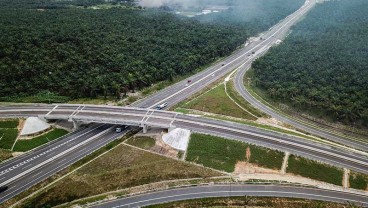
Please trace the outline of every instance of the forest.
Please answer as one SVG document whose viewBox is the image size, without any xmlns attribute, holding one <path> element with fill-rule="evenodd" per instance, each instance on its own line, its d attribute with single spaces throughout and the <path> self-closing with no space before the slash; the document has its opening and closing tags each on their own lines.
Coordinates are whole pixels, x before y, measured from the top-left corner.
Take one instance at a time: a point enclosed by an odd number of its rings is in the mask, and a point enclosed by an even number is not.
<svg viewBox="0 0 368 208">
<path fill-rule="evenodd" d="M 252 82 L 258 88 L 265 92 L 268 97 L 276 101 L 292 104 L 296 109 L 310 113 L 317 112 L 323 117 L 350 124 L 368 126 L 368 24 L 368 0 L 342 0 L 340 1 L 328 1 L 318 5 L 309 13 L 305 19 L 292 28 L 292 32 L 280 46 L 272 48 L 270 52 L 253 63 L 254 74 Z"/>
<path fill-rule="evenodd" d="M 86 0 L 64 1 L 42 0 L 0 0 L 1 7 L 0 12 L 0 101 L 20 101 L 19 98 L 32 95 L 47 94 L 62 98 L 60 102 L 76 98 L 103 96 L 113 96 L 118 99 L 128 91 L 140 89 L 162 80 L 171 79 L 176 76 L 190 73 L 201 67 L 206 65 L 221 57 L 228 55 L 246 41 L 249 36 L 257 33 L 286 16 L 301 5 L 302 0 L 263 0 L 243 12 L 250 13 L 256 7 L 260 7 L 264 12 L 242 17 L 247 23 L 221 24 L 216 24 L 215 20 L 183 17 L 158 9 L 127 8 L 89 9 L 88 6 L 102 4 L 104 0 Z M 275 5 L 283 5 L 281 12 L 274 12 L 270 9 Z M 231 9 L 224 15 L 232 16 Z"/>
</svg>

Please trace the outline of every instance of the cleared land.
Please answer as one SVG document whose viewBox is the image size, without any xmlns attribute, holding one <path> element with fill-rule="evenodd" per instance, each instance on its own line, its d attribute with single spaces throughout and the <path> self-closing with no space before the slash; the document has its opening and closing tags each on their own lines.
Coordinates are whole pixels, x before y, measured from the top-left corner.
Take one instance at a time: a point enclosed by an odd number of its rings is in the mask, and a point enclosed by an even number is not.
<svg viewBox="0 0 368 208">
<path fill-rule="evenodd" d="M 189 161 L 204 165 L 204 166 L 228 172 L 233 172 L 235 168 L 236 163 L 240 161 L 247 161 L 258 165 L 264 167 L 272 169 L 277 169 L 281 168 L 282 163 L 284 154 L 281 152 L 268 149 L 233 140 L 228 140 L 223 138 L 200 134 L 192 134 L 188 147 L 186 160 Z M 247 148 L 251 151 L 247 158 Z"/>
<path fill-rule="evenodd" d="M 78 170 L 69 176 L 58 182 L 54 186 L 28 201 L 24 206 L 33 207 L 47 207 L 52 206 L 77 199 L 120 189 L 166 180 L 192 178 L 203 178 L 222 175 L 212 170 L 200 167 L 176 160 L 143 151 L 124 145 L 120 145 L 111 151 Z"/>
<path fill-rule="evenodd" d="M 163 204 L 159 205 L 147 206 L 147 208 L 176 208 L 199 207 L 254 207 L 261 208 L 265 207 L 282 208 L 304 208 L 309 207 L 322 208 L 342 208 L 346 207 L 346 205 L 334 203 L 317 201 L 308 200 L 300 199 L 276 198 L 262 197 L 230 197 L 210 198 L 202 199 L 188 200 Z"/>
<path fill-rule="evenodd" d="M 149 149 L 155 145 L 155 140 L 153 138 L 149 137 L 141 136 L 136 136 L 138 137 L 133 137 L 129 139 L 126 143 L 143 149 Z"/>
<path fill-rule="evenodd" d="M 332 166 L 303 158 L 292 155 L 290 155 L 288 163 L 287 172 L 295 174 L 317 180 L 341 186 L 342 184 L 343 174 L 343 170 Z"/>
<path fill-rule="evenodd" d="M 351 189 L 352 188 L 366 190 L 368 190 L 368 175 L 363 174 L 354 172 L 351 172 L 350 175 L 349 181 Z"/>
<path fill-rule="evenodd" d="M 27 140 L 18 140 L 15 145 L 13 151 L 20 152 L 24 152 L 30 150 L 60 137 L 63 136 L 69 132 L 63 129 L 54 129 L 49 132 L 40 136 Z"/>
</svg>

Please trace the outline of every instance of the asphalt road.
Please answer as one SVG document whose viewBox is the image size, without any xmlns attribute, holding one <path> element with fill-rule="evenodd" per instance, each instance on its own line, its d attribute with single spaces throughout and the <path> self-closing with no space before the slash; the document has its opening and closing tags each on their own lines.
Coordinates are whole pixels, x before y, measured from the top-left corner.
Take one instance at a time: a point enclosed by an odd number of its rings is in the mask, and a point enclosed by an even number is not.
<svg viewBox="0 0 368 208">
<path fill-rule="evenodd" d="M 177 201 L 202 198 L 217 197 L 242 196 L 265 196 L 295 198 L 301 198 L 315 200 L 328 201 L 341 203 L 345 203 L 349 202 L 364 207 L 368 207 L 368 196 L 361 195 L 344 192 L 311 188 L 276 185 L 214 185 L 210 186 L 203 186 L 186 188 L 172 189 L 144 194 L 114 200 L 91 206 L 89 207 L 104 208 L 132 208 L 165 203 Z"/>
<path fill-rule="evenodd" d="M 45 146 L 41 147 L 1 164 L 0 169 L 0 186 L 2 187 L 6 186 L 8 189 L 0 193 L 0 203 L 4 202 L 44 180 L 66 168 L 81 159 L 109 143 L 122 136 L 126 132 L 116 133 L 115 130 L 114 125 L 106 124 L 92 124 L 91 127 L 82 129 L 76 132 L 66 135 L 65 137 L 49 143 Z"/>
<path fill-rule="evenodd" d="M 267 106 L 252 96 L 245 87 L 244 78 L 246 71 L 250 69 L 252 62 L 249 61 L 239 68 L 233 80 L 235 88 L 242 97 L 255 107 L 267 114 L 285 123 L 293 126 L 297 128 L 310 133 L 314 135 L 322 137 L 331 141 L 335 142 L 358 149 L 365 151 L 368 151 L 368 143 L 360 141 L 356 141 L 338 136 L 328 131 L 317 126 L 310 124 L 306 124 L 304 120 L 304 122 L 282 115 L 273 109 Z M 298 19 L 293 19 L 289 25 L 283 28 L 280 32 L 275 34 L 266 47 L 259 50 L 253 58 L 257 58 L 261 56 L 268 51 L 269 47 L 275 45 L 277 40 L 281 40 L 285 38 L 289 30 L 291 25 L 295 24 Z"/>
<path fill-rule="evenodd" d="M 335 147 L 296 137 L 275 132 L 272 132 L 237 123 L 187 115 L 173 112 L 139 108 L 103 106 L 83 105 L 85 106 L 75 105 L 59 105 L 56 107 L 51 105 L 37 106 L 29 106 L 0 108 L 0 117 L 13 117 L 11 116 L 23 117 L 23 111 L 25 115 L 33 114 L 33 116 L 46 114 L 48 119 L 68 119 L 71 117 L 77 121 L 100 123 L 108 123 L 122 125 L 128 125 L 139 126 L 143 123 L 149 126 L 166 128 L 171 127 L 176 127 L 188 129 L 192 131 L 202 133 L 234 139 L 275 149 L 285 151 L 312 159 L 321 161 L 338 166 L 364 173 L 368 172 L 368 158 L 366 155 L 355 153 L 349 149 Z"/>
<path fill-rule="evenodd" d="M 247 46 L 242 48 L 230 56 L 222 60 L 205 70 L 199 73 L 194 75 L 187 79 L 170 86 L 146 98 L 133 103 L 131 106 L 145 108 L 152 108 L 164 102 L 168 102 L 167 108 L 171 107 L 182 101 L 213 83 L 217 80 L 239 67 L 247 61 L 250 62 L 257 56 L 257 53 L 253 54 L 251 52 L 256 52 L 270 45 L 273 41 L 277 40 L 276 37 L 280 34 L 284 34 L 290 27 L 294 23 L 314 6 L 316 0 L 308 0 L 301 8 L 281 21 L 269 30 L 263 33 L 262 38 L 257 38 L 251 41 Z M 186 87 L 187 80 L 191 80 L 191 83 Z"/>
</svg>

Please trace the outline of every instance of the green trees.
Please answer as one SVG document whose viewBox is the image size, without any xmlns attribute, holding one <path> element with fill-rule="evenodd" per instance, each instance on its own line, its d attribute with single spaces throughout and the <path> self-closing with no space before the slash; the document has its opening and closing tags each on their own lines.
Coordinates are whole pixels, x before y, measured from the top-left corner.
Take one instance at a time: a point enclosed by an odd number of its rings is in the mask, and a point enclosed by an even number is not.
<svg viewBox="0 0 368 208">
<path fill-rule="evenodd" d="M 322 112 L 327 116 L 336 120 L 359 124 L 368 125 L 368 29 L 366 25 L 368 18 L 366 14 L 368 7 L 368 2 L 363 0 L 343 0 L 326 2 L 317 5 L 302 22 L 293 27 L 291 35 L 279 46 L 274 48 L 265 56 L 257 60 L 253 65 L 257 86 L 265 90 L 274 99 L 289 102 L 299 109 Z"/>
<path fill-rule="evenodd" d="M 13 100 L 17 97 L 50 93 L 55 98 L 61 97 L 63 102 L 67 97 L 72 98 L 106 96 L 111 95 L 117 98 L 131 90 L 136 90 L 162 80 L 171 79 L 176 76 L 192 72 L 198 68 L 207 64 L 222 56 L 227 55 L 245 42 L 249 35 L 261 31 L 252 23 L 261 19 L 266 19 L 260 24 L 263 28 L 281 18 L 280 14 L 286 16 L 291 9 L 285 9 L 277 15 L 270 13 L 253 14 L 244 24 L 239 24 L 234 20 L 213 24 L 216 20 L 204 20 L 200 18 L 187 18 L 178 16 L 159 10 L 152 9 L 143 11 L 142 10 L 114 8 L 108 9 L 83 9 L 83 7 L 105 3 L 105 0 L 84 0 L 68 1 L 38 0 L 0 0 L 0 100 L 5 101 Z M 257 7 L 270 11 L 270 6 L 264 2 L 271 1 L 271 5 L 279 4 L 285 0 L 261 0 Z M 303 1 L 286 0 L 286 4 L 282 4 L 284 8 L 295 8 Z M 230 11 L 224 13 L 223 18 L 232 16 Z M 245 11 L 251 11 L 244 6 Z M 244 20 L 249 17 L 245 15 Z"/>
</svg>

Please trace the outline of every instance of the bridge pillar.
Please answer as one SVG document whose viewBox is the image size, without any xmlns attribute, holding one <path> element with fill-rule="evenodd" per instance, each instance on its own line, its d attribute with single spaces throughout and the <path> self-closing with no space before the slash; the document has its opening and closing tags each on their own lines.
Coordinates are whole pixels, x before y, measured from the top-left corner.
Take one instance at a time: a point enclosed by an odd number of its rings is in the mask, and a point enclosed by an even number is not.
<svg viewBox="0 0 368 208">
<path fill-rule="evenodd" d="M 143 129 L 143 134 L 146 134 L 147 132 L 148 126 L 145 124 L 142 125 Z"/>
<path fill-rule="evenodd" d="M 77 120 L 72 119 L 73 125 L 73 130 L 77 130 L 80 126 L 80 122 L 76 121 Z"/>
</svg>

